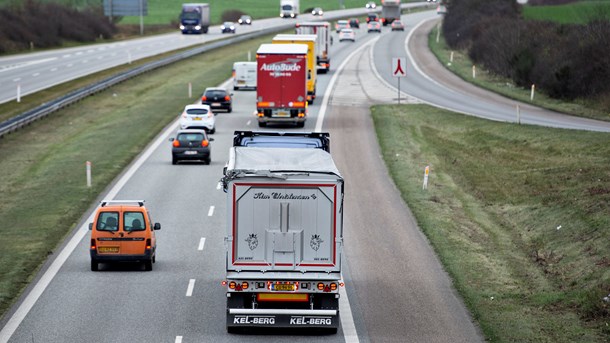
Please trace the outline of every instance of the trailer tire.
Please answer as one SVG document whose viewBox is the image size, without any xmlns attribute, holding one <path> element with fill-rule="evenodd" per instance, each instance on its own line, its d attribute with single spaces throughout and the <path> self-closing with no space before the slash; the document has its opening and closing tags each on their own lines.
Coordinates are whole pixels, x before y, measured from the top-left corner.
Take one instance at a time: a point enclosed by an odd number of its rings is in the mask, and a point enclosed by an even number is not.
<svg viewBox="0 0 610 343">
<path fill-rule="evenodd" d="M 259 127 L 266 127 L 267 125 L 268 124 L 264 122 L 260 122 L 260 120 L 258 123 Z"/>
</svg>

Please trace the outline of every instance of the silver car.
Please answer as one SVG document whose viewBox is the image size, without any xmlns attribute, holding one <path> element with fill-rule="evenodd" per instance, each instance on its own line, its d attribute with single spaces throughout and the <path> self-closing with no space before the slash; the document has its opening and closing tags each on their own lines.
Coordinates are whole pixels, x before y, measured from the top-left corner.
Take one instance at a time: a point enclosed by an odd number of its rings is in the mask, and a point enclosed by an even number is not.
<svg viewBox="0 0 610 343">
<path fill-rule="evenodd" d="M 211 109 L 209 105 L 201 104 L 192 104 L 190 105 L 186 105 L 184 110 L 181 115 L 179 123 L 181 129 L 203 129 L 211 134 L 215 133 L 215 116 Z"/>
</svg>

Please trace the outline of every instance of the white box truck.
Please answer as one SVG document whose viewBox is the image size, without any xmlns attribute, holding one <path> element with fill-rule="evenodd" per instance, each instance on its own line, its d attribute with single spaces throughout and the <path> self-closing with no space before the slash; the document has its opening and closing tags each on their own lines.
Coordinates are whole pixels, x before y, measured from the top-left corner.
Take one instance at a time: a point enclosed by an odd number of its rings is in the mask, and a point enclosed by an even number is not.
<svg viewBox="0 0 610 343">
<path fill-rule="evenodd" d="M 321 22 L 315 21 L 313 22 L 303 22 L 295 24 L 295 33 L 307 35 L 310 34 L 317 35 L 316 48 L 316 60 L 318 71 L 321 73 L 327 73 L 330 69 L 330 22 Z"/>
<path fill-rule="evenodd" d="M 400 0 L 382 0 L 382 4 L 381 19 L 383 26 L 389 25 L 395 20 L 399 20 L 401 16 Z"/>
<path fill-rule="evenodd" d="M 232 71 L 233 79 L 233 89 L 235 90 L 247 88 L 248 89 L 256 89 L 257 85 L 257 62 L 234 62 Z"/>
<path fill-rule="evenodd" d="M 323 328 L 336 334 L 339 324 L 339 288 L 343 286 L 341 275 L 343 236 L 343 212 L 344 182 L 330 154 L 322 148 L 233 146 L 230 151 L 230 155 L 222 181 L 227 197 L 226 266 L 226 280 L 222 283 L 226 286 L 227 306 L 227 330 L 232 333 L 241 327 Z"/>
<path fill-rule="evenodd" d="M 299 13 L 299 0 L 280 0 L 280 17 L 283 18 L 297 18 L 297 17 Z"/>
</svg>

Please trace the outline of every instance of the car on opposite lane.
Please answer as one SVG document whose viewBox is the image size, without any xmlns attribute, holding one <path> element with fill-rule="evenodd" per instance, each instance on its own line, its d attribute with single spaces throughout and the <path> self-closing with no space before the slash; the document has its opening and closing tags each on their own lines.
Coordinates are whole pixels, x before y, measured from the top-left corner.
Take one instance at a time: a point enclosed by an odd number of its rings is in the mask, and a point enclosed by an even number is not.
<svg viewBox="0 0 610 343">
<path fill-rule="evenodd" d="M 252 25 L 252 20 L 251 16 L 247 15 L 243 15 L 238 19 L 238 23 L 241 25 Z"/>
<path fill-rule="evenodd" d="M 399 20 L 394 20 L 391 25 L 391 31 L 404 31 L 404 24 Z"/>
<path fill-rule="evenodd" d="M 355 34 L 354 30 L 350 29 L 342 29 L 339 33 L 339 41 L 341 42 L 347 40 L 354 42 L 355 42 Z"/>
<path fill-rule="evenodd" d="M 201 104 L 189 104 L 191 105 L 186 105 L 180 117 L 179 124 L 181 129 L 202 129 L 206 130 L 209 134 L 214 134 L 216 130 L 215 125 L 215 116 L 211 109 L 209 105 Z"/>
<path fill-rule="evenodd" d="M 226 33 L 236 33 L 236 28 L 234 23 L 232 22 L 224 22 L 221 26 L 221 31 L 223 34 Z"/>
<path fill-rule="evenodd" d="M 210 142 L 215 139 L 208 137 L 208 136 L 205 130 L 195 129 L 187 129 L 185 130 L 178 130 L 175 138 L 170 138 L 169 141 L 172 142 L 172 164 L 176 164 L 181 161 L 185 160 L 196 161 L 202 161 L 206 164 L 211 164 L 211 151 Z"/>
<path fill-rule="evenodd" d="M 372 32 L 376 32 L 380 33 L 382 32 L 382 28 L 380 23 L 376 21 L 372 21 L 367 24 L 367 31 L 368 33 Z"/>
<path fill-rule="evenodd" d="M 349 26 L 352 28 L 359 28 L 359 19 L 357 18 L 350 18 L 349 21 Z"/>
<path fill-rule="evenodd" d="M 312 15 L 317 16 L 323 16 L 323 12 L 322 8 L 318 7 L 316 7 L 311 11 Z"/>
<path fill-rule="evenodd" d="M 365 6 L 368 9 L 375 9 L 377 6 L 375 2 L 371 1 L 369 2 L 367 2 Z"/>
<path fill-rule="evenodd" d="M 209 105 L 212 110 L 220 109 L 221 110 L 225 110 L 229 113 L 233 112 L 232 111 L 232 93 L 229 93 L 226 89 L 218 87 L 207 87 L 201 97 L 201 103 L 204 104 Z"/>
</svg>

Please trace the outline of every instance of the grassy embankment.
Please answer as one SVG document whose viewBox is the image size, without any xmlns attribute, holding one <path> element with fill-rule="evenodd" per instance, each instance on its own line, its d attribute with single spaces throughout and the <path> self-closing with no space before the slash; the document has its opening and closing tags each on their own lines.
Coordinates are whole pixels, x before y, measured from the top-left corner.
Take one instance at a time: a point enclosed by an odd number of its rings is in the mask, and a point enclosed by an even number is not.
<svg viewBox="0 0 610 343">
<path fill-rule="evenodd" d="M 556 111 L 594 119 L 610 121 L 610 114 L 593 100 L 580 99 L 571 102 L 550 98 L 537 88 L 533 101 L 530 100 L 531 88 L 523 88 L 515 86 L 510 79 L 491 74 L 483 68 L 476 66 L 476 78 L 471 77 L 473 64 L 465 51 L 453 51 L 453 62 L 450 61 L 451 51 L 441 35 L 438 43 L 436 42 L 437 28 L 435 27 L 429 35 L 429 46 L 440 62 L 458 76 L 467 81 L 489 90 L 520 101 Z M 533 18 L 535 12 L 536 19 L 554 20 L 554 18 L 565 20 L 572 19 L 573 23 L 583 18 L 588 18 L 591 8 L 596 8 L 601 12 L 608 13 L 610 18 L 610 2 L 596 2 L 592 1 L 561 6 L 524 7 L 524 16 Z M 553 12 L 544 11 L 547 7 L 554 9 L 562 8 L 563 17 L 556 17 Z"/>
<path fill-rule="evenodd" d="M 58 112 L 0 140 L 0 237 L 0 314 L 4 313 L 35 274 L 46 258 L 75 226 L 78 220 L 96 198 L 157 133 L 174 119 L 184 105 L 195 100 L 188 98 L 187 83 L 192 81 L 194 98 L 206 87 L 216 85 L 229 78 L 233 61 L 246 59 L 246 52 L 257 48 L 261 43 L 271 41 L 272 35 L 220 49 L 130 80 Z M 87 190 L 85 179 L 85 160 L 93 163 L 93 186 Z"/>
<path fill-rule="evenodd" d="M 396 184 L 443 263 L 488 340 L 492 342 L 607 342 L 610 338 L 610 304 L 602 299 L 610 292 L 610 168 L 610 134 L 565 130 L 493 122 L 457 114 L 423 105 L 373 106 L 372 112 L 384 159 Z M 422 190 L 423 171 L 426 164 L 431 167 L 428 190 Z"/>
<path fill-rule="evenodd" d="M 588 22 L 593 19 L 597 19 L 610 20 L 610 4 L 608 1 L 591 0 L 587 1 L 581 1 L 564 5 L 550 6 L 523 6 L 523 16 L 527 19 L 552 21 L 567 24 L 574 23 L 583 24 Z"/>
</svg>

